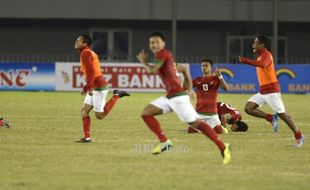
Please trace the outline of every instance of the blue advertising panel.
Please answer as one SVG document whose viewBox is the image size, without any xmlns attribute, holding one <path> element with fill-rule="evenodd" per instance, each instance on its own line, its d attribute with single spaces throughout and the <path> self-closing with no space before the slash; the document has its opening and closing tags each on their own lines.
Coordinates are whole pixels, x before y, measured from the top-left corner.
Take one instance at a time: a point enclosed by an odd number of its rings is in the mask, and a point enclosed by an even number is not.
<svg viewBox="0 0 310 190">
<path fill-rule="evenodd" d="M 230 89 L 227 93 L 256 93 L 259 89 L 256 72 L 256 68 L 252 66 L 241 64 L 216 64 L 217 68 L 220 69 L 226 81 L 229 85 Z M 283 64 L 275 66 L 276 72 L 281 88 L 281 93 L 310 93 L 310 64 Z M 202 75 L 201 68 L 200 64 L 190 64 L 190 72 L 193 78 L 197 77 Z M 227 91 L 220 90 L 220 92 L 225 92 Z"/>
<path fill-rule="evenodd" d="M 19 90 L 42 91 L 55 91 L 55 64 L 53 63 L 5 63 L 1 62 L 0 65 L 0 90 Z"/>
</svg>

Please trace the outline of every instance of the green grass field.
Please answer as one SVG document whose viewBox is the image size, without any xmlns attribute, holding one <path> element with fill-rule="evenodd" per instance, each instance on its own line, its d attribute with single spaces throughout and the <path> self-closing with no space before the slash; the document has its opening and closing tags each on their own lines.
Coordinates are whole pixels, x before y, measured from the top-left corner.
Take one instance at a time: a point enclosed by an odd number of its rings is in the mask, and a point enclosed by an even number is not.
<svg viewBox="0 0 310 190">
<path fill-rule="evenodd" d="M 288 113 L 292 116 L 307 138 L 305 144 L 300 148 L 293 147 L 294 139 L 291 132 L 281 121 L 278 135 L 273 133 L 270 125 L 263 120 L 247 116 L 243 111 L 243 107 L 250 95 L 220 95 L 219 100 L 230 103 L 242 111 L 244 119 L 250 126 L 248 133 L 231 133 L 227 135 L 220 135 L 223 140 L 232 144 L 232 161 L 228 166 L 224 166 L 219 152 L 215 145 L 201 134 L 187 134 L 182 131 L 187 128 L 186 124 L 181 123 L 174 113 L 158 117 L 165 132 L 175 145 L 173 150 L 157 156 L 151 154 L 151 146 L 157 142 L 154 136 L 143 123 L 140 117 L 141 111 L 148 102 L 163 94 L 135 93 L 130 97 L 121 99 L 107 118 L 103 120 L 97 120 L 92 112 L 92 127 L 93 143 L 89 144 L 75 143 L 82 135 L 81 121 L 79 113 L 84 98 L 77 92 L 73 93 L 55 92 L 0 92 L 1 115 L 11 122 L 14 128 L 10 129 L 0 128 L 0 189 L 12 190 L 17 189 L 45 190 L 50 189 L 125 189 L 129 190 L 144 189 L 152 189 L 156 190 L 171 189 L 252 190 L 260 189 L 265 190 L 298 190 L 310 188 L 310 148 L 307 137 L 310 132 L 309 107 L 310 95 L 282 95 Z M 270 111 L 267 106 L 264 110 Z"/>
</svg>

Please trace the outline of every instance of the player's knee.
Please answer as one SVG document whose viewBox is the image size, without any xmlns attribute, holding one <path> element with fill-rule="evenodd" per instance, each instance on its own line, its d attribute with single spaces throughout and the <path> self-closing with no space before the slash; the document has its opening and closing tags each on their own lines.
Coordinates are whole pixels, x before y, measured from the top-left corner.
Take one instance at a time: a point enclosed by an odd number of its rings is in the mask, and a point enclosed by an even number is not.
<svg viewBox="0 0 310 190">
<path fill-rule="evenodd" d="M 152 112 L 147 109 L 144 109 L 141 114 L 141 117 L 146 116 L 154 115 L 152 113 Z"/>
<path fill-rule="evenodd" d="M 100 120 L 105 118 L 106 115 L 103 113 L 95 113 L 96 118 Z"/>
<path fill-rule="evenodd" d="M 244 111 L 248 114 L 251 114 L 253 109 L 251 106 L 247 105 L 244 107 Z"/>
<path fill-rule="evenodd" d="M 196 121 L 191 122 L 187 123 L 192 127 L 196 129 L 198 128 L 198 127 L 203 121 L 197 119 Z"/>
<path fill-rule="evenodd" d="M 86 112 L 88 111 L 82 108 L 80 113 L 81 113 L 82 118 L 83 117 L 87 117 L 89 114 L 89 112 Z"/>
</svg>

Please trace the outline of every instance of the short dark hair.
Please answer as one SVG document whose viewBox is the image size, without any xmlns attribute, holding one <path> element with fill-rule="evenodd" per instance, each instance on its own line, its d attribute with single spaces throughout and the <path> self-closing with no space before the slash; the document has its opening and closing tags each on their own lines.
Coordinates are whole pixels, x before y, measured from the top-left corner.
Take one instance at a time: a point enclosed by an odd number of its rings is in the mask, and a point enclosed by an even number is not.
<svg viewBox="0 0 310 190">
<path fill-rule="evenodd" d="M 260 44 L 264 44 L 264 47 L 267 48 L 269 44 L 269 42 L 268 38 L 264 35 L 257 35 L 256 37 Z"/>
<path fill-rule="evenodd" d="M 163 33 L 162 33 L 158 31 L 156 31 L 152 32 L 149 36 L 149 38 L 154 37 L 160 37 L 162 41 L 165 41 L 165 37 L 164 37 Z"/>
<path fill-rule="evenodd" d="M 213 66 L 213 61 L 210 59 L 206 58 L 201 61 L 202 62 L 206 62 L 210 63 L 211 66 Z"/>
<path fill-rule="evenodd" d="M 239 120 L 239 122 L 238 120 L 235 124 L 237 125 L 236 131 L 242 132 L 246 132 L 248 129 L 248 125 L 244 122 Z"/>
<path fill-rule="evenodd" d="M 86 34 L 83 34 L 79 36 L 82 36 L 83 40 L 83 42 L 87 44 L 89 46 L 91 46 L 92 42 L 93 42 L 90 36 Z"/>
</svg>

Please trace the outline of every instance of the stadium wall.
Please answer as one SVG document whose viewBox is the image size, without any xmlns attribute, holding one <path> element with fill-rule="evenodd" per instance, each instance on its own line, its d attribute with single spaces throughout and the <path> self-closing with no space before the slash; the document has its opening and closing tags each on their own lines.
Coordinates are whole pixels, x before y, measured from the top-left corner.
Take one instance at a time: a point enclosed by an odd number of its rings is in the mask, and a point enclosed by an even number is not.
<svg viewBox="0 0 310 190">
<path fill-rule="evenodd" d="M 30 0 L 26 1 L 14 0 L 8 1 L 0 1 L 0 18 L 25 18 L 50 19 L 54 18 L 59 19 L 117 19 L 154 20 L 171 20 L 171 1 L 165 0 L 93 0 L 89 1 L 83 0 Z M 177 0 L 177 18 L 180 20 L 194 20 L 239 21 L 272 21 L 272 13 L 273 1 L 269 0 L 181 0 Z M 279 21 L 286 21 L 309 22 L 310 18 L 310 14 L 309 10 L 310 4 L 309 0 L 278 0 L 279 10 Z"/>
<path fill-rule="evenodd" d="M 0 91 L 81 91 L 82 87 L 85 83 L 80 68 L 80 64 L 77 62 L 67 63 L 69 62 L 43 63 L 6 63 L 2 62 L 0 65 Z M 158 75 L 148 75 L 141 65 L 136 63 L 101 63 L 102 69 L 109 84 L 110 89 L 119 88 L 130 91 L 145 92 L 163 92 L 164 90 L 162 83 Z M 258 90 L 255 68 L 247 65 L 231 64 L 217 64 L 217 68 L 221 70 L 225 79 L 230 86 L 230 90 L 226 92 L 220 90 L 221 93 L 256 93 Z M 301 93 L 303 94 L 310 93 L 310 79 L 309 75 L 310 69 L 310 64 L 291 65 L 287 64 L 276 65 L 276 72 L 282 89 L 282 93 Z M 201 76 L 200 64 L 191 63 L 189 67 L 192 77 Z"/>
</svg>

